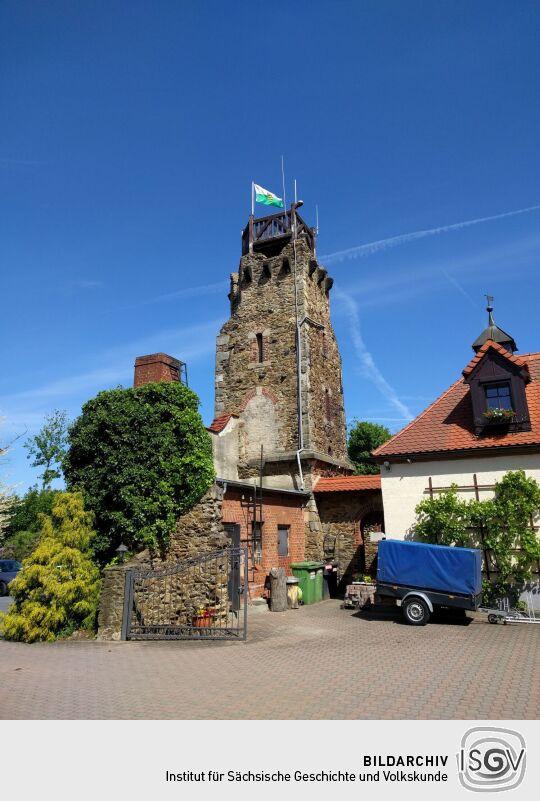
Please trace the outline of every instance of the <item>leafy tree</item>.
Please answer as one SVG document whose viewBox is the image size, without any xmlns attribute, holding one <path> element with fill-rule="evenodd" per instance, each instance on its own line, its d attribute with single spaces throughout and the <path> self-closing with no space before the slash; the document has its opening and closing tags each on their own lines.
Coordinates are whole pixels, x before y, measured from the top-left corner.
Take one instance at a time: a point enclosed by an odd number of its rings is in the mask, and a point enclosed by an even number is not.
<svg viewBox="0 0 540 801">
<path fill-rule="evenodd" d="M 4 541 L 9 524 L 15 503 L 16 503 L 16 498 L 9 488 L 0 483 L 0 543 Z"/>
<path fill-rule="evenodd" d="M 378 465 L 372 462 L 370 457 L 370 453 L 389 439 L 391 436 L 389 429 L 382 425 L 365 421 L 361 421 L 354 419 L 350 427 L 348 434 L 348 451 L 349 457 L 355 465 L 357 475 L 362 475 L 375 474 L 379 473 L 379 469 Z"/>
<path fill-rule="evenodd" d="M 523 470 L 508 471 L 495 486 L 493 499 L 465 501 L 459 498 L 455 486 L 433 498 L 423 500 L 416 508 L 415 534 L 419 539 L 440 544 L 488 549 L 497 572 L 494 584 L 488 588 L 487 595 L 512 593 L 512 588 L 521 586 L 531 578 L 534 565 L 540 557 L 540 540 L 530 524 L 540 512 L 540 485 L 532 478 L 527 476 Z"/>
<path fill-rule="evenodd" d="M 45 467 L 41 476 L 42 482 L 42 489 L 49 489 L 54 479 L 62 478 L 62 463 L 66 452 L 67 442 L 68 417 L 65 411 L 55 410 L 45 417 L 45 423 L 39 432 L 24 443 L 24 447 L 28 450 L 27 458 L 33 458 L 32 467 Z"/>
<path fill-rule="evenodd" d="M 6 529 L 5 538 L 2 549 L 3 555 L 8 558 L 13 558 L 20 561 L 30 554 L 36 546 L 39 539 L 41 528 L 41 514 L 51 514 L 53 504 L 58 492 L 50 489 L 40 490 L 36 487 L 31 487 L 22 498 L 16 498 L 13 506 L 11 515 Z"/>
<path fill-rule="evenodd" d="M 0 550 L 0 558 L 7 559 L 14 559 L 21 562 L 28 556 L 29 556 L 36 547 L 39 541 L 40 536 L 40 532 L 22 530 L 16 532 L 9 536 L 6 536 Z"/>
<path fill-rule="evenodd" d="M 57 493 L 51 515 L 41 515 L 42 529 L 39 544 L 30 556 L 24 560 L 22 569 L 9 587 L 15 601 L 1 621 L 2 632 L 6 639 L 28 642 L 51 640 L 67 635 L 78 629 L 93 629 L 95 625 L 100 588 L 99 570 L 92 562 L 90 546 L 94 534 L 91 513 L 85 512 L 81 493 Z"/>
<path fill-rule="evenodd" d="M 134 551 L 147 547 L 154 551 L 164 548 L 179 516 L 190 509 L 203 495 L 214 479 L 210 436 L 205 429 L 198 410 L 199 401 L 194 392 L 178 382 L 149 383 L 136 389 L 118 389 L 99 393 L 97 397 L 85 404 L 81 415 L 71 427 L 69 435 L 70 446 L 65 462 L 65 475 L 69 487 L 83 491 L 87 508 L 94 512 L 98 535 L 94 543 L 95 553 L 101 562 L 108 561 L 121 541 Z"/>
<path fill-rule="evenodd" d="M 16 501 L 16 497 L 11 489 L 4 485 L 2 481 L 0 481 L 0 544 L 3 540 L 6 532 L 9 526 L 10 521 Z M 0 445 L 0 458 L 4 457 L 8 451 L 8 447 Z"/>
</svg>

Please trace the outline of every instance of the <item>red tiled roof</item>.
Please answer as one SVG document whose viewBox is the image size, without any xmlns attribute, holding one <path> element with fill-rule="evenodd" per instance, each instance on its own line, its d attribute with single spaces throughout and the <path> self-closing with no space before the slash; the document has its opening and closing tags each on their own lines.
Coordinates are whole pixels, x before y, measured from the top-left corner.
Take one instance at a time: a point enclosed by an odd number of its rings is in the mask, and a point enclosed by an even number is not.
<svg viewBox="0 0 540 801">
<path fill-rule="evenodd" d="M 380 475 L 376 474 L 375 475 L 355 476 L 344 476 L 324 478 L 320 478 L 317 482 L 314 488 L 314 492 L 360 491 L 371 490 L 380 490 L 381 486 L 381 482 Z"/>
<path fill-rule="evenodd" d="M 493 349 L 509 361 L 526 370 L 527 370 L 528 366 L 523 356 L 515 356 L 499 344 L 492 340 L 487 340 L 475 355 L 463 371 L 463 375 L 467 377 L 470 375 L 489 349 Z"/>
<path fill-rule="evenodd" d="M 381 457 L 420 453 L 432 453 L 487 449 L 500 447 L 540 445 L 540 353 L 533 353 L 515 357 L 507 353 L 509 357 L 528 370 L 531 380 L 526 386 L 526 395 L 531 425 L 531 431 L 520 431 L 478 436 L 475 432 L 469 385 L 462 379 L 457 381 L 421 414 L 387 442 L 374 451 L 374 456 Z M 491 342 L 485 344 L 489 347 L 496 344 Z M 484 350 L 484 345 L 478 355 Z"/>
<path fill-rule="evenodd" d="M 238 417 L 238 415 L 233 413 L 229 413 L 224 415 L 216 417 L 212 422 L 207 428 L 207 430 L 216 433 L 220 433 L 225 427 L 229 421 L 233 417 Z"/>
</svg>

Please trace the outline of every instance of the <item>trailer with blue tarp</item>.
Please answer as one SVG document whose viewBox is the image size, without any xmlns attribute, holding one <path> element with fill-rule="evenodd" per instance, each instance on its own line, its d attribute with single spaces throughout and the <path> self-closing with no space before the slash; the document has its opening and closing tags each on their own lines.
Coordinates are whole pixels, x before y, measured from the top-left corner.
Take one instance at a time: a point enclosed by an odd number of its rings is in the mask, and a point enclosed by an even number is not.
<svg viewBox="0 0 540 801">
<path fill-rule="evenodd" d="M 400 602 L 405 620 L 412 625 L 425 625 L 436 607 L 447 607 L 465 610 L 476 610 L 480 606 L 482 593 L 481 553 L 479 549 L 444 546 L 418 542 L 384 539 L 379 542 L 377 565 L 377 596 L 393 598 Z"/>
</svg>

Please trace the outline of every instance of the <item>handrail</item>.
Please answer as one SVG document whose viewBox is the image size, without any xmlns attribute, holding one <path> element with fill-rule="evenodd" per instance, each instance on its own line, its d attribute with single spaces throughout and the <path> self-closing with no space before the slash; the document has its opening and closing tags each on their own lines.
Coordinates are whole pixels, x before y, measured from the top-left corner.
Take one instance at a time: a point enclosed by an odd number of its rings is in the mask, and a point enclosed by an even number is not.
<svg viewBox="0 0 540 801">
<path fill-rule="evenodd" d="M 252 247 L 267 243 L 272 240 L 287 236 L 292 236 L 293 228 L 292 210 L 285 210 L 278 213 L 257 218 L 251 217 L 242 234 L 243 253 L 251 252 Z M 296 235 L 306 235 L 310 248 L 314 249 L 314 232 L 296 212 Z"/>
</svg>

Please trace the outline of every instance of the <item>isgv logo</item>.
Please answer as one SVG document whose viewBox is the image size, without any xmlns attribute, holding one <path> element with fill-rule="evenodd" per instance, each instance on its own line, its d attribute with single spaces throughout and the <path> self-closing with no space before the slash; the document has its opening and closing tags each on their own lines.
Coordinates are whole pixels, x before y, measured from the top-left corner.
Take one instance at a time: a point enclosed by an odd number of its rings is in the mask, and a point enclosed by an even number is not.
<svg viewBox="0 0 540 801">
<path fill-rule="evenodd" d="M 492 727 L 476 727 L 468 730 L 462 738 L 460 751 L 457 756 L 459 778 L 462 785 L 468 790 L 482 792 L 494 792 L 514 789 L 522 782 L 526 767 L 526 745 L 523 736 L 518 732 L 508 729 Z"/>
</svg>

